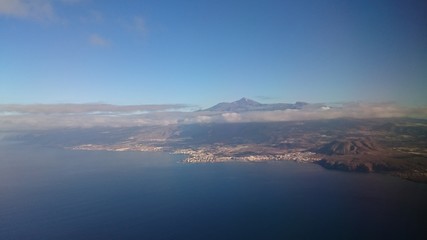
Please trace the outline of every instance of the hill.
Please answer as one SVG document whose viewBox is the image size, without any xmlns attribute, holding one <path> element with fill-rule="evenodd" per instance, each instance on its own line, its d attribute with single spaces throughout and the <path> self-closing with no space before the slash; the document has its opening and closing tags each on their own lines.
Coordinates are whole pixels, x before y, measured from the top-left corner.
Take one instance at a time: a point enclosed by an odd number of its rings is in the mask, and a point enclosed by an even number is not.
<svg viewBox="0 0 427 240">
<path fill-rule="evenodd" d="M 327 155 L 331 156 L 332 155 L 349 155 L 368 154 L 371 152 L 378 151 L 379 147 L 370 139 L 354 139 L 350 140 L 335 140 L 323 146 L 317 150 L 318 153 Z"/>
</svg>

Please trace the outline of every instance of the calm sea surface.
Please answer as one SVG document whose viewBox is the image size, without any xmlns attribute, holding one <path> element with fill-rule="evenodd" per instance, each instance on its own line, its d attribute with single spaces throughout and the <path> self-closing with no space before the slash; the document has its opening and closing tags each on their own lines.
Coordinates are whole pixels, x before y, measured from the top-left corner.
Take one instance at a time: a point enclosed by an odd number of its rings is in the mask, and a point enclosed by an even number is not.
<svg viewBox="0 0 427 240">
<path fill-rule="evenodd" d="M 347 173 L 327 170 L 313 164 L 301 164 L 293 162 L 190 164 L 178 163 L 184 157 L 160 153 L 77 151 L 15 145 L 0 145 L 0 239 L 425 239 L 427 231 L 427 184 L 419 184 L 384 175 Z"/>
</svg>

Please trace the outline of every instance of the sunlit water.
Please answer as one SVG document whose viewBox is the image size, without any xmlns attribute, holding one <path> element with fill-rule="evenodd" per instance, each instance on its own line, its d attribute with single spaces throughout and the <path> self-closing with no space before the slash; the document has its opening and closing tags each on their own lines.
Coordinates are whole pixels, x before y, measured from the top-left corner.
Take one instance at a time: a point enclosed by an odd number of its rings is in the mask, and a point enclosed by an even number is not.
<svg viewBox="0 0 427 240">
<path fill-rule="evenodd" d="M 179 163 L 183 156 L 155 153 L 84 151 L 74 151 L 15 145 L 0 145 L 0 239 L 424 239 L 427 229 L 427 184 L 415 183 L 384 175 L 347 173 L 327 170 L 313 164 L 302 164 L 291 162 L 188 164 Z"/>
</svg>

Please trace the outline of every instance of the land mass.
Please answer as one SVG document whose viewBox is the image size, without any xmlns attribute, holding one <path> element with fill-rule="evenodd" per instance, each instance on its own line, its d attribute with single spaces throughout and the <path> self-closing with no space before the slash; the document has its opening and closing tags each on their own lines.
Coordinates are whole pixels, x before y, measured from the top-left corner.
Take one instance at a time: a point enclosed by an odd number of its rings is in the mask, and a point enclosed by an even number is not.
<svg viewBox="0 0 427 240">
<path fill-rule="evenodd" d="M 290 160 L 318 164 L 326 168 L 335 170 L 390 174 L 414 181 L 427 183 L 427 121 L 423 120 L 400 118 L 388 119 L 340 119 L 278 122 L 242 123 L 219 123 L 115 128 L 68 129 L 44 131 L 34 131 L 30 133 L 15 135 L 14 140 L 22 140 L 39 144 L 63 147 L 76 150 L 137 151 L 162 151 L 186 156 L 183 162 L 192 163 L 243 161 L 249 162 Z"/>
</svg>

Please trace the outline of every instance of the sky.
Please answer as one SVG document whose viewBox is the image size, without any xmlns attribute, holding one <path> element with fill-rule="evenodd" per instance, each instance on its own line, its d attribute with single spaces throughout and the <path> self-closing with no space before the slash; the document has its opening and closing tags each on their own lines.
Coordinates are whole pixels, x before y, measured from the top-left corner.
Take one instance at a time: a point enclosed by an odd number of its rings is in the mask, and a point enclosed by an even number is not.
<svg viewBox="0 0 427 240">
<path fill-rule="evenodd" d="M 25 104 L 104 103 L 122 105 L 155 104 L 184 104 L 204 108 L 224 101 L 228 102 L 244 97 L 267 103 L 300 101 L 329 103 L 336 102 L 393 102 L 409 106 L 427 106 L 427 6 L 426 0 L 362 0 L 356 1 L 334 0 L 314 1 L 306 0 L 293 1 L 279 0 L 184 0 L 123 1 L 91 0 L 0 0 L 0 104 Z"/>
</svg>

